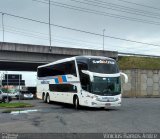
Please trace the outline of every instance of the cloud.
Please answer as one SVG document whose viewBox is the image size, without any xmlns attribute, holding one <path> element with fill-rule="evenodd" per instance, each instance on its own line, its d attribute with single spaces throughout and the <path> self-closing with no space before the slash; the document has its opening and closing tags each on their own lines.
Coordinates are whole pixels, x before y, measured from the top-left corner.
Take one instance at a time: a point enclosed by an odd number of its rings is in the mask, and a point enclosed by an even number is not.
<svg viewBox="0 0 160 139">
<path fill-rule="evenodd" d="M 137 43 L 127 42 L 123 42 L 121 45 L 124 51 L 127 51 L 133 53 L 145 54 L 152 55 L 159 55 L 160 57 L 160 46 L 156 46 L 144 44 Z M 134 40 L 140 42 L 152 44 L 159 45 L 160 43 L 160 38 L 159 36 L 155 36 L 151 35 L 153 36 L 144 37 L 140 37 L 133 35 L 130 36 L 126 38 L 130 40 Z"/>
</svg>

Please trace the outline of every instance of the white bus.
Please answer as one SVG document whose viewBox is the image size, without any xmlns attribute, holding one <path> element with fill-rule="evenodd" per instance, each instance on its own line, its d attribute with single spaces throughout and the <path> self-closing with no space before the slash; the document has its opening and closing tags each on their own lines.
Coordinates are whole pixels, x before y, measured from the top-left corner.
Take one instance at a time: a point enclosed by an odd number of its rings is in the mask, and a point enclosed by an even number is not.
<svg viewBox="0 0 160 139">
<path fill-rule="evenodd" d="M 110 58 L 97 56 L 75 56 L 77 57 L 68 58 L 44 65 L 38 67 L 37 72 L 37 97 L 45 102 L 50 103 L 50 101 L 53 101 L 73 104 L 76 109 L 80 106 L 97 107 L 104 107 L 121 106 L 121 74 L 125 76 L 125 80 L 127 83 L 128 78 L 125 74 L 120 72 L 115 60 Z"/>
</svg>

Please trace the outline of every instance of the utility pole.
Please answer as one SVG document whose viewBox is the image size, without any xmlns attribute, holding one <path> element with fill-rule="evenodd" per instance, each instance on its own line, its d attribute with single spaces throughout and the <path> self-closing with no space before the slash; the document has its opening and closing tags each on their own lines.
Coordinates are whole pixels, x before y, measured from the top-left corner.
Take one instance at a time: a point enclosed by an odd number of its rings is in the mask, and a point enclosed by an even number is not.
<svg viewBox="0 0 160 139">
<path fill-rule="evenodd" d="M 2 72 L 1 77 L 1 89 L 3 85 L 2 82 L 5 78 L 4 79 L 5 74 L 6 73 Z"/>
<path fill-rule="evenodd" d="M 50 16 L 51 15 L 50 12 L 50 0 L 49 1 L 49 43 L 50 45 L 49 50 L 50 52 L 52 48 L 51 47 L 51 29 Z"/>
<path fill-rule="evenodd" d="M 20 73 L 19 76 L 19 88 L 18 86 L 19 94 L 19 103 L 20 101 Z"/>
<path fill-rule="evenodd" d="M 4 41 L 4 13 L 2 13 L 2 25 L 3 37 L 3 43 Z"/>
<path fill-rule="evenodd" d="M 1 75 L 0 84 L 0 88 L 2 88 L 2 83 L 3 77 L 3 73 L 0 72 L 1 73 L 0 77 Z"/>
<path fill-rule="evenodd" d="M 104 53 L 104 35 L 105 29 L 103 29 L 103 55 Z"/>
<path fill-rule="evenodd" d="M 9 91 L 8 84 L 9 86 L 8 79 L 8 72 L 6 70 L 7 76 L 7 102 L 9 102 L 9 99 L 8 92 L 9 94 L 8 89 Z"/>
</svg>

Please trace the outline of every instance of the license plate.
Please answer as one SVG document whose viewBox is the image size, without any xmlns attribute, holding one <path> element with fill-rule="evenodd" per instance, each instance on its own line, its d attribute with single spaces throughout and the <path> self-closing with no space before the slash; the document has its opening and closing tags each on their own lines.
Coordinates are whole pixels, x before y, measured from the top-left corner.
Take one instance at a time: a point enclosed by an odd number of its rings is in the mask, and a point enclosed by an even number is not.
<svg viewBox="0 0 160 139">
<path fill-rule="evenodd" d="M 106 103 L 105 106 L 107 107 L 111 105 L 110 103 Z"/>
</svg>

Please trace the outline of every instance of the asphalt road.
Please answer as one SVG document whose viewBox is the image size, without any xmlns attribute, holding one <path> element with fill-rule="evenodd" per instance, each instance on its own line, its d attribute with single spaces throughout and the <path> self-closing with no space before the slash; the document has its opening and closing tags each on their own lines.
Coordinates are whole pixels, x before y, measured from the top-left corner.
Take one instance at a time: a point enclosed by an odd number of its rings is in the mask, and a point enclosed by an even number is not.
<svg viewBox="0 0 160 139">
<path fill-rule="evenodd" d="M 78 111 L 73 109 L 72 105 L 60 104 L 56 103 L 50 104 L 46 104 L 39 100 L 30 100 L 24 101 L 31 103 L 35 105 L 35 107 L 31 108 L 33 111 L 28 113 L 13 114 L 7 113 L 1 113 L 5 110 L 0 108 L 0 132 L 21 133 L 92 133 L 121 132 L 125 133 L 132 132 L 140 133 L 141 132 L 160 133 L 160 98 L 124 98 L 121 107 L 113 109 L 106 109 L 108 110 L 98 109 L 82 108 Z"/>
</svg>

